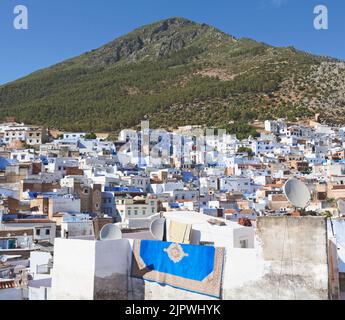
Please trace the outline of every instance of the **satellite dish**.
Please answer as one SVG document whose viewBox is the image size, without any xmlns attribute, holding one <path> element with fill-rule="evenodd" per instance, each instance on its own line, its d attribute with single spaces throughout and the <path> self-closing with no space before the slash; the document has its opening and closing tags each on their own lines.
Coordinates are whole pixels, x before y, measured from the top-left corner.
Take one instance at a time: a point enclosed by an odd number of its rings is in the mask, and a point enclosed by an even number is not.
<svg viewBox="0 0 345 320">
<path fill-rule="evenodd" d="M 345 200 L 341 199 L 340 198 L 337 202 L 338 208 L 340 212 L 340 214 L 345 214 Z"/>
<path fill-rule="evenodd" d="M 165 235 L 166 219 L 164 218 L 160 218 L 153 221 L 152 222 L 150 226 L 150 232 L 154 239 L 162 241 L 164 240 Z"/>
<path fill-rule="evenodd" d="M 117 240 L 122 239 L 122 233 L 119 227 L 114 224 L 108 224 L 104 226 L 103 226 L 100 232 L 100 240 L 105 241 L 113 240 Z"/>
<path fill-rule="evenodd" d="M 2 263 L 6 263 L 7 261 L 7 256 L 3 255 L 1 255 L 0 258 L 0 262 Z"/>
<path fill-rule="evenodd" d="M 289 179 L 284 186 L 283 190 L 285 195 L 290 203 L 296 208 L 303 209 L 305 209 L 308 205 L 310 203 L 311 197 L 309 190 L 305 184 L 299 180 L 295 179 Z"/>
</svg>

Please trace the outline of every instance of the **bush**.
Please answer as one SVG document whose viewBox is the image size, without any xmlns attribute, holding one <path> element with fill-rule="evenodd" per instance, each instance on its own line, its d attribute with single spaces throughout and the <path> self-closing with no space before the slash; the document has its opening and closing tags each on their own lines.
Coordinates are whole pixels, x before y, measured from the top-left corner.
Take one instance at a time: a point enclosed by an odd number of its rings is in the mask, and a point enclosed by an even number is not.
<svg viewBox="0 0 345 320">
<path fill-rule="evenodd" d="M 85 139 L 88 140 L 93 140 L 97 139 L 97 137 L 95 133 L 89 133 L 85 135 Z"/>
</svg>

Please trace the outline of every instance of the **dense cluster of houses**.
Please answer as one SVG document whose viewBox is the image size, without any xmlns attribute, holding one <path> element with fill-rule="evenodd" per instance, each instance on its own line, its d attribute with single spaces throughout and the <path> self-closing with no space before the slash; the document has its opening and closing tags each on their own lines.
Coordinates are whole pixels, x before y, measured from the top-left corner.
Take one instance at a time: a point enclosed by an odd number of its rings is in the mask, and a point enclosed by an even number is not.
<svg viewBox="0 0 345 320">
<path fill-rule="evenodd" d="M 232 230 L 250 229 L 252 233 L 235 236 L 236 231 L 231 241 L 231 247 L 239 249 L 254 248 L 254 236 L 257 220 L 263 217 L 297 217 L 303 215 L 332 218 L 341 221 L 345 216 L 345 128 L 335 128 L 322 125 L 315 121 L 290 124 L 283 120 L 267 120 L 259 137 L 241 140 L 220 130 L 212 133 L 197 126 L 181 127 L 171 132 L 152 130 L 145 126 L 141 131 L 123 130 L 115 141 L 104 134 L 73 133 L 61 132 L 57 134 L 44 128 L 11 122 L 0 125 L 0 275 L 0 299 L 48 299 L 52 280 L 52 271 L 55 263 L 54 246 L 56 240 L 99 240 L 99 233 L 104 224 L 115 223 L 129 237 L 147 236 L 150 225 L 155 218 L 164 216 L 197 224 L 212 218 L 221 221 Z M 304 212 L 296 212 L 283 191 L 284 183 L 292 177 L 301 180 L 308 186 L 312 199 Z M 344 246 L 338 244 L 340 266 L 339 274 L 344 274 Z"/>
</svg>

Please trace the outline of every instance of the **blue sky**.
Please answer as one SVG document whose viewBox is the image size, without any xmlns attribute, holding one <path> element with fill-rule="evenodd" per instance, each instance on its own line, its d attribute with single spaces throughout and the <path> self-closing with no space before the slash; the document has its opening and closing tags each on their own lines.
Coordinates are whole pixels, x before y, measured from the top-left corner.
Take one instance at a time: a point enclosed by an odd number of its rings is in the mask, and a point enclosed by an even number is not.
<svg viewBox="0 0 345 320">
<path fill-rule="evenodd" d="M 11 81 L 40 69 L 96 48 L 142 25 L 173 16 L 179 16 L 209 24 L 237 37 L 248 37 L 277 46 L 285 46 L 292 45 L 299 49 L 321 55 L 326 55 L 345 60 L 345 43 L 344 39 L 345 23 L 345 0 L 339 0 L 152 0 L 13 0 L 0 0 L 0 84 Z M 320 4 L 327 5 L 329 10 L 329 30 L 317 31 L 313 28 L 314 7 Z M 13 25 L 13 8 L 19 4 L 26 5 L 29 11 L 29 30 L 14 30 Z"/>
</svg>

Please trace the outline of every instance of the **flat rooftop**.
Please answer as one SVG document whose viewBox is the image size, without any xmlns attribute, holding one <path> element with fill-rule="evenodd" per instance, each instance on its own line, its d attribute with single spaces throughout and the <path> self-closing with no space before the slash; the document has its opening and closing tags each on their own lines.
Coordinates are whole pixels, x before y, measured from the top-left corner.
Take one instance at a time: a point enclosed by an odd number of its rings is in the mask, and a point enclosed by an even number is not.
<svg viewBox="0 0 345 320">
<path fill-rule="evenodd" d="M 237 222 L 230 221 L 223 218 L 219 218 L 192 211 L 171 211 L 173 212 L 168 212 L 164 213 L 164 217 L 169 218 L 167 219 L 175 220 L 182 223 L 200 225 L 202 224 L 212 226 L 216 232 L 219 227 L 219 230 L 224 230 L 224 228 L 239 229 L 244 228 L 248 228 L 238 224 Z M 208 220 L 212 220 L 210 219 L 215 219 L 225 223 L 227 225 L 223 226 L 212 225 L 208 223 Z"/>
</svg>

